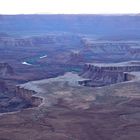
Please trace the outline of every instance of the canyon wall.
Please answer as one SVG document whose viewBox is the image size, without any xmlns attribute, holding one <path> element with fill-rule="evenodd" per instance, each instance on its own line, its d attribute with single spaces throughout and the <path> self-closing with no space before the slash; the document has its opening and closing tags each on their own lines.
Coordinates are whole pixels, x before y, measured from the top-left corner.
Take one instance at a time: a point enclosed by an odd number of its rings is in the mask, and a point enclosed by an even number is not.
<svg viewBox="0 0 140 140">
<path fill-rule="evenodd" d="M 131 64 L 132 65 L 128 65 L 124 64 L 124 66 L 123 66 L 119 64 L 117 65 L 116 63 L 115 65 L 113 64 L 109 66 L 100 65 L 99 63 L 99 65 L 93 64 L 87 64 L 85 65 L 82 73 L 81 72 L 82 77 L 87 78 L 92 80 L 88 81 L 82 82 L 83 85 L 92 86 L 103 86 L 111 84 L 113 84 L 125 81 L 132 80 L 134 77 L 128 74 L 127 72 L 140 71 L 140 66 L 138 62 L 137 65 L 133 65 L 133 61 Z"/>
<path fill-rule="evenodd" d="M 89 37 L 84 37 L 86 38 L 82 38 L 81 41 L 82 42 L 84 47 L 84 51 L 82 53 L 88 56 L 89 54 L 89 57 L 92 53 L 92 59 L 95 60 L 99 60 L 111 62 L 116 62 L 121 60 L 121 61 L 138 60 L 140 59 L 140 42 L 138 41 L 108 41 L 98 40 L 98 41 L 94 39 Z"/>
<path fill-rule="evenodd" d="M 127 72 L 136 71 L 140 71 L 140 63 L 138 62 L 132 62 L 130 63 L 134 65 L 125 65 L 125 63 L 123 67 L 121 64 L 120 66 L 118 62 L 118 66 L 116 62 L 115 66 L 113 62 L 113 64 L 109 64 L 109 66 L 101 64 L 101 66 L 99 62 L 99 66 L 97 63 L 97 65 L 93 63 L 94 64 L 85 64 L 84 69 L 84 71 L 92 71 L 96 72 L 105 71 L 109 71 L 116 72 L 114 71 L 119 72 Z"/>
<path fill-rule="evenodd" d="M 36 91 L 25 89 L 19 86 L 17 86 L 15 90 L 17 95 L 19 96 L 28 102 L 30 102 L 30 104 L 34 107 L 36 107 L 40 105 L 43 101 L 43 99 L 38 97 L 33 96 L 38 93 L 34 92 Z"/>
<path fill-rule="evenodd" d="M 136 76 L 134 75 L 129 73 L 125 73 L 125 79 L 126 81 L 130 81 L 136 78 Z"/>
</svg>

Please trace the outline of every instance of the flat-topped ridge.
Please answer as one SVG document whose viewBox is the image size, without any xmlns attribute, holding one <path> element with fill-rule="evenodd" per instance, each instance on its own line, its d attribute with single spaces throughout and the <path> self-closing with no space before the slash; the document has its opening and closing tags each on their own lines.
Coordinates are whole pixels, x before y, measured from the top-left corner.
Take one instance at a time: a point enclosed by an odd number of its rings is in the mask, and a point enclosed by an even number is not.
<svg viewBox="0 0 140 140">
<path fill-rule="evenodd" d="M 139 72 L 140 70 L 140 61 L 127 61 L 129 62 L 113 63 L 106 63 L 108 64 L 102 63 L 89 63 L 85 64 L 84 70 L 83 71 L 81 75 L 85 78 L 88 78 L 92 80 L 87 83 L 86 81 L 86 85 L 89 84 L 89 86 L 101 86 L 113 84 L 121 82 L 128 81 L 130 76 L 128 76 L 127 72 Z"/>
</svg>

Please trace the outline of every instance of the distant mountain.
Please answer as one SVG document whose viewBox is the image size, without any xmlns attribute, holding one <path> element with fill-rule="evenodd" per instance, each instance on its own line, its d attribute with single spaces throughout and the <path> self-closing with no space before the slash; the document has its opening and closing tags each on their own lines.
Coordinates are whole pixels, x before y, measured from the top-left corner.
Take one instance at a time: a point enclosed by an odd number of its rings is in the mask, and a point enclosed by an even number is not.
<svg viewBox="0 0 140 140">
<path fill-rule="evenodd" d="M 10 16 L 2 15 L 0 17 L 0 31 L 2 32 L 6 32 L 11 33 L 17 35 L 21 34 L 19 35 L 39 34 L 51 32 L 69 32 L 73 33 L 82 34 L 94 35 L 102 39 L 106 39 L 110 38 L 115 39 L 140 39 L 140 27 L 139 29 L 140 21 L 140 16 L 139 14 L 137 15 L 8 15 Z"/>
</svg>

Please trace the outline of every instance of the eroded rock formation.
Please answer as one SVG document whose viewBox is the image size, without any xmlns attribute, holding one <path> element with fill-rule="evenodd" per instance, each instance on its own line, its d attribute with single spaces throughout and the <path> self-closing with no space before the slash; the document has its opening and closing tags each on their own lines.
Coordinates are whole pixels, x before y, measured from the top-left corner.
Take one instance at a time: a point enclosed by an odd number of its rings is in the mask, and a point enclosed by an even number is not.
<svg viewBox="0 0 140 140">
<path fill-rule="evenodd" d="M 16 87 L 16 92 L 17 96 L 18 96 L 22 98 L 28 102 L 30 102 L 30 103 L 33 107 L 37 107 L 38 106 L 42 103 L 43 99 L 39 97 L 33 96 L 38 93 L 35 92 L 35 91 L 23 88 L 19 86 Z"/>
<path fill-rule="evenodd" d="M 81 42 L 82 42 L 84 47 L 84 51 L 82 53 L 85 55 L 93 57 L 91 58 L 95 60 L 96 60 L 112 62 L 123 60 L 124 61 L 135 60 L 139 60 L 140 58 L 140 45 L 138 41 L 102 41 L 97 41 L 92 38 L 88 38 L 82 38 Z"/>
<path fill-rule="evenodd" d="M 132 75 L 131 77 L 127 72 L 140 71 L 140 64 L 137 60 L 135 63 L 135 61 L 133 62 L 128 62 L 112 64 L 103 64 L 99 63 L 95 64 L 86 64 L 83 71 L 81 75 L 85 78 L 88 78 L 92 80 L 90 81 L 86 81 L 82 83 L 80 83 L 84 85 L 95 86 L 102 86 L 117 83 L 130 80 L 132 79 Z"/>
</svg>

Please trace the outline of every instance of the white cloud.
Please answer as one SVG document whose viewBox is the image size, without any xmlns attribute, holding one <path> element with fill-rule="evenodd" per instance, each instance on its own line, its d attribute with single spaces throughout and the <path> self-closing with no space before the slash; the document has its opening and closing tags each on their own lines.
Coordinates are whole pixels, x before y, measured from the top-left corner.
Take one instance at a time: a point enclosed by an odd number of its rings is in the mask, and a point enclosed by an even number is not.
<svg viewBox="0 0 140 140">
<path fill-rule="evenodd" d="M 138 0 L 0 0 L 0 14 L 23 14 L 42 13 L 63 13 L 68 14 L 75 13 L 73 14 L 80 13 L 87 13 L 92 14 L 103 13 L 107 14 L 120 13 L 140 13 L 140 1 Z"/>
</svg>

